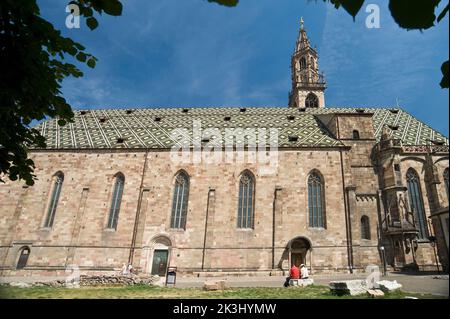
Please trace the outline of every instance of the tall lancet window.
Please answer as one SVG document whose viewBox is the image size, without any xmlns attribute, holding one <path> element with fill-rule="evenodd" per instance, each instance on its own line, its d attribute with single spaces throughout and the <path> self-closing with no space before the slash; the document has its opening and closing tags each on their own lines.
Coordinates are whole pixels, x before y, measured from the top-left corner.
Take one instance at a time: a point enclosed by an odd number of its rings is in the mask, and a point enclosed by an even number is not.
<svg viewBox="0 0 450 319">
<path fill-rule="evenodd" d="M 445 187 L 446 192 L 448 201 L 450 202 L 449 189 L 449 170 L 447 167 L 444 171 L 443 177 L 444 181 Z"/>
<path fill-rule="evenodd" d="M 189 193 L 189 177 L 186 172 L 182 171 L 177 174 L 175 181 L 175 186 L 174 190 L 172 211 L 171 218 L 171 228 L 178 229 L 185 229 L 186 225 L 187 209 L 188 205 Z"/>
<path fill-rule="evenodd" d="M 306 98 L 305 103 L 305 107 L 317 108 L 319 106 L 319 102 L 317 96 L 313 93 L 309 93 Z"/>
<path fill-rule="evenodd" d="M 362 216 L 360 221 L 361 233 L 361 239 L 371 240 L 370 228 L 370 224 L 368 216 L 364 215 L 365 216 Z"/>
<path fill-rule="evenodd" d="M 116 230 L 117 228 L 121 203 L 124 187 L 125 178 L 123 174 L 119 173 L 115 176 L 115 181 L 114 186 L 113 193 L 111 201 L 111 205 L 109 215 L 107 228 Z"/>
<path fill-rule="evenodd" d="M 240 228 L 253 228 L 254 224 L 254 204 L 255 182 L 253 174 L 249 171 L 245 171 L 241 176 L 239 184 L 238 214 L 237 227 Z"/>
<path fill-rule="evenodd" d="M 411 168 L 408 170 L 406 175 L 407 185 L 411 210 L 414 212 L 416 224 L 419 228 L 419 237 L 424 240 L 428 235 L 426 219 L 424 207 L 423 198 L 420 185 L 420 180 L 415 170 Z"/>
<path fill-rule="evenodd" d="M 313 172 L 309 175 L 308 182 L 308 195 L 309 217 L 309 226 L 316 228 L 326 228 L 325 208 L 324 187 L 324 182 L 322 176 L 317 172 Z"/>
<path fill-rule="evenodd" d="M 50 229 L 53 225 L 54 220 L 56 212 L 63 183 L 64 179 L 64 174 L 61 172 L 59 172 L 54 175 L 53 180 L 54 180 L 52 188 L 51 196 L 45 221 L 44 226 L 45 227 Z"/>
<path fill-rule="evenodd" d="M 306 61 L 305 57 L 302 57 L 300 60 L 300 70 L 302 70 L 306 69 Z"/>
</svg>

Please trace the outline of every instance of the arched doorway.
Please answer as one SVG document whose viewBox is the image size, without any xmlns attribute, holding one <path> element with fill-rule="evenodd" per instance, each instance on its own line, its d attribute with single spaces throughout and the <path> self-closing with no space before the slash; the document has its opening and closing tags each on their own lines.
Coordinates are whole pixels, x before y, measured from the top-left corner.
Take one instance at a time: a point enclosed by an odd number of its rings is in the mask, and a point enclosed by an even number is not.
<svg viewBox="0 0 450 319">
<path fill-rule="evenodd" d="M 301 236 L 295 238 L 290 241 L 288 245 L 289 255 L 289 265 L 291 266 L 295 264 L 298 268 L 301 264 L 308 264 L 307 259 L 307 254 L 311 249 L 311 245 L 310 241 L 306 238 Z"/>
<path fill-rule="evenodd" d="M 167 268 L 169 264 L 171 248 L 172 244 L 169 238 L 165 236 L 158 236 L 153 241 L 151 258 L 150 271 L 152 275 L 158 275 L 162 277 L 166 275 Z"/>
</svg>

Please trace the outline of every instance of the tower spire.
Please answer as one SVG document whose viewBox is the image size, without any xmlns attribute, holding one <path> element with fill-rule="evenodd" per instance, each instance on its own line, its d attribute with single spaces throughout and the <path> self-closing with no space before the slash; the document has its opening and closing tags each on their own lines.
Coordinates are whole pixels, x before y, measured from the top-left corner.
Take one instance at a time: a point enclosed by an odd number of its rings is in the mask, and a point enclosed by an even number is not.
<svg viewBox="0 0 450 319">
<path fill-rule="evenodd" d="M 291 60 L 292 78 L 292 90 L 289 96 L 289 106 L 292 107 L 302 108 L 309 107 L 324 107 L 325 103 L 324 98 L 324 91 L 326 86 L 323 75 L 319 74 L 318 61 L 318 54 L 316 49 L 311 47 L 304 24 L 303 16 L 300 20 L 300 28 L 295 50 Z"/>
<path fill-rule="evenodd" d="M 296 51 L 299 51 L 308 47 L 310 47 L 310 45 L 308 37 L 306 31 L 304 27 L 304 22 L 303 17 L 301 17 L 300 24 L 300 28 L 299 35 L 297 40 Z"/>
</svg>

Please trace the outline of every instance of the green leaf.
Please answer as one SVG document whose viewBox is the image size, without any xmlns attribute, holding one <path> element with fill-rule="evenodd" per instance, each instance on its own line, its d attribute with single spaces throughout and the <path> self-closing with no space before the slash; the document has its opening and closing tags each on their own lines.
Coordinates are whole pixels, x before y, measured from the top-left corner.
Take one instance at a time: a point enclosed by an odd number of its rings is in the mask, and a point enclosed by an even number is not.
<svg viewBox="0 0 450 319">
<path fill-rule="evenodd" d="M 341 0 L 339 1 L 342 6 L 354 19 L 364 3 L 364 0 Z"/>
<path fill-rule="evenodd" d="M 61 126 L 65 126 L 66 125 L 66 121 L 63 119 L 59 119 L 58 121 L 58 125 Z"/>
<path fill-rule="evenodd" d="M 445 16 L 448 13 L 449 9 L 449 4 L 447 4 L 447 5 L 444 9 L 439 15 L 437 19 L 437 22 L 440 22 Z"/>
<path fill-rule="evenodd" d="M 441 67 L 441 71 L 443 75 L 442 79 L 440 83 L 441 88 L 449 88 L 449 62 L 447 59 L 447 61 L 443 63 Z"/>
<path fill-rule="evenodd" d="M 389 4 L 389 8 L 392 16 L 398 25 L 403 28 L 408 30 L 415 29 L 427 29 L 433 26 L 436 19 L 436 17 L 434 13 L 435 9 L 439 4 L 441 0 L 390 0 Z"/>
<path fill-rule="evenodd" d="M 92 30 L 96 29 L 98 26 L 98 22 L 95 17 L 90 17 L 86 19 L 86 23 L 88 27 Z"/>
<path fill-rule="evenodd" d="M 91 57 L 91 58 L 87 60 L 87 63 L 88 67 L 93 68 L 95 68 L 96 64 L 96 62 L 95 58 Z"/>
<path fill-rule="evenodd" d="M 121 2 L 117 0 L 109 0 L 103 2 L 103 8 L 104 12 L 110 15 L 115 16 L 119 16 L 122 14 L 122 10 L 123 8 Z"/>
<path fill-rule="evenodd" d="M 88 7 L 86 8 L 85 8 L 83 12 L 84 16 L 89 17 L 91 17 L 93 15 L 93 11 L 92 8 Z"/>
<path fill-rule="evenodd" d="M 360 10 L 364 2 L 364 0 L 324 0 L 325 2 L 329 2 L 334 5 L 335 9 L 339 9 L 341 6 L 353 17 L 354 21 L 357 14 Z"/>
<path fill-rule="evenodd" d="M 85 62 L 87 57 L 87 55 L 83 52 L 79 52 L 76 56 L 77 60 L 81 62 Z"/>
<path fill-rule="evenodd" d="M 71 55 L 74 56 L 77 52 L 77 51 L 76 47 L 72 46 L 66 46 L 68 47 L 64 49 Z"/>
<path fill-rule="evenodd" d="M 85 47 L 82 45 L 78 43 L 74 43 L 74 45 L 77 49 L 83 51 L 81 50 L 85 50 Z"/>
<path fill-rule="evenodd" d="M 239 1 L 240 0 L 208 0 L 208 2 L 214 2 L 224 6 L 233 7 L 237 5 Z"/>
</svg>

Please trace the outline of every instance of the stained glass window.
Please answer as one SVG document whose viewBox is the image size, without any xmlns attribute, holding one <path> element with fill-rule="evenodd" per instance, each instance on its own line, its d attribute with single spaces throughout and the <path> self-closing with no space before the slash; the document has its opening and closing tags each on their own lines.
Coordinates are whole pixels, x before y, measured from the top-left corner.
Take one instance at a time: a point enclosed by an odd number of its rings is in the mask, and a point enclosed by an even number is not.
<svg viewBox="0 0 450 319">
<path fill-rule="evenodd" d="M 238 213 L 238 217 L 237 228 L 253 228 L 254 214 L 254 198 L 255 186 L 253 174 L 249 172 L 244 172 L 240 178 L 239 189 Z"/>
<path fill-rule="evenodd" d="M 53 224 L 57 207 L 62 187 L 64 179 L 64 176 L 62 172 L 59 172 L 55 174 L 53 187 L 49 204 L 47 214 L 45 221 L 44 226 L 45 227 L 49 228 L 53 226 Z"/>
<path fill-rule="evenodd" d="M 183 171 L 178 173 L 175 179 L 175 186 L 174 190 L 172 211 L 171 218 L 171 228 L 180 229 L 185 229 L 186 224 L 187 210 L 189 194 L 189 178 L 187 174 Z"/>
<path fill-rule="evenodd" d="M 428 234 L 423 199 L 420 184 L 420 180 L 415 170 L 411 168 L 409 168 L 406 175 L 407 185 L 411 210 L 414 212 L 416 225 L 419 227 L 419 237 L 423 239 L 427 238 Z"/>
<path fill-rule="evenodd" d="M 110 211 L 108 221 L 108 226 L 106 226 L 110 229 L 117 229 L 120 208 L 122 197 L 124 186 L 125 177 L 120 173 L 116 175 L 111 203 Z"/>
<path fill-rule="evenodd" d="M 325 228 L 325 217 L 324 202 L 325 204 L 324 195 L 324 183 L 322 178 L 316 171 L 310 174 L 308 181 L 308 194 L 309 216 L 309 227 Z"/>
</svg>

